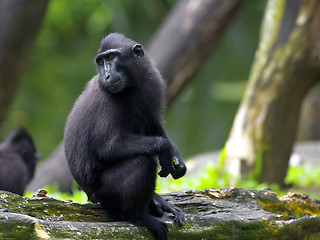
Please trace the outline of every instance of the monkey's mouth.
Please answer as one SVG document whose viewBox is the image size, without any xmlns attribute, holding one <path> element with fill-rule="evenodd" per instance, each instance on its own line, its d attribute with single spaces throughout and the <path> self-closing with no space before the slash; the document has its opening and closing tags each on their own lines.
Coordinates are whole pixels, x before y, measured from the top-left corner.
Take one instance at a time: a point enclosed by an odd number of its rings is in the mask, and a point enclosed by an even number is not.
<svg viewBox="0 0 320 240">
<path fill-rule="evenodd" d="M 123 85 L 121 79 L 118 79 L 114 81 L 111 81 L 107 79 L 104 82 L 106 83 L 104 84 L 108 91 L 112 93 L 116 93 L 120 92 L 123 88 Z"/>
</svg>

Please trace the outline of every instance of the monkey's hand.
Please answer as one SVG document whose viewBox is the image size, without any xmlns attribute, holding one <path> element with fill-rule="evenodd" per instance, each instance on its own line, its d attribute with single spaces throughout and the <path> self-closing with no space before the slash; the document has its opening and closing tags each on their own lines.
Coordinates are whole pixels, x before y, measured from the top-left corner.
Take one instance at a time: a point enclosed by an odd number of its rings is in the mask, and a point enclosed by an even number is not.
<svg viewBox="0 0 320 240">
<path fill-rule="evenodd" d="M 160 172 L 157 174 L 161 177 L 167 177 L 172 171 L 172 169 L 173 167 L 171 154 L 168 154 L 167 151 L 162 151 L 159 155 L 159 161 L 161 168 Z"/>
<path fill-rule="evenodd" d="M 174 179 L 177 179 L 185 175 L 187 169 L 186 166 L 182 160 L 181 156 L 176 156 L 174 157 L 173 158 L 172 165 L 173 165 L 172 169 L 171 174 Z"/>
</svg>

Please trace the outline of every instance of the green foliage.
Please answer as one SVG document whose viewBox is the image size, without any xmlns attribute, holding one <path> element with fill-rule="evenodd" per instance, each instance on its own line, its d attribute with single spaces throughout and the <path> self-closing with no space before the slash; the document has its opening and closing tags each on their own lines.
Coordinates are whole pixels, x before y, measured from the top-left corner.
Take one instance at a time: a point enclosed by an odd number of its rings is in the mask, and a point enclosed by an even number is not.
<svg viewBox="0 0 320 240">
<path fill-rule="evenodd" d="M 35 143 L 44 158 L 53 151 L 62 140 L 65 121 L 73 103 L 85 86 L 86 82 L 96 73 L 93 58 L 98 49 L 101 38 L 110 32 L 121 32 L 145 45 L 158 28 L 168 12 L 178 2 L 173 0 L 136 1 L 122 0 L 117 1 L 109 0 L 91 1 L 93 0 L 73 1 L 50 0 L 42 27 L 31 56 L 27 72 L 24 77 L 10 112 L 2 126 L 1 133 L 2 138 L 21 125 L 26 127 L 34 138 Z M 166 117 L 167 122 L 166 127 L 173 140 L 179 147 L 185 158 L 197 153 L 222 147 L 227 137 L 243 91 L 257 44 L 260 24 L 264 6 L 264 1 L 251 0 L 246 2 L 245 6 L 228 30 L 214 53 L 199 70 L 193 84 L 188 86 L 176 102 L 170 107 L 170 111 Z"/>
<path fill-rule="evenodd" d="M 226 150 L 226 146 L 220 151 L 219 160 L 218 158 L 217 174 L 215 175 L 219 176 L 223 173 L 223 169 L 225 164 L 225 162 L 227 155 Z"/>
<path fill-rule="evenodd" d="M 20 126 L 26 127 L 33 137 L 38 150 L 44 158 L 53 151 L 63 138 L 63 131 L 66 118 L 74 102 L 85 86 L 86 82 L 90 80 L 96 73 L 93 59 L 99 47 L 100 41 L 107 33 L 116 31 L 121 32 L 145 44 L 174 2 L 169 0 L 166 7 L 161 0 L 151 1 L 130 1 L 126 0 L 116 1 L 103 0 L 99 1 L 86 0 L 82 1 L 72 1 L 50 0 L 46 14 L 28 66 L 28 70 L 24 77 L 10 112 L 1 129 L 1 137 L 3 138 L 13 130 Z"/>
<path fill-rule="evenodd" d="M 316 166 L 305 164 L 294 167 L 290 167 L 289 166 L 287 175 L 285 179 L 285 183 L 287 184 L 291 184 L 298 187 L 306 187 L 306 186 L 319 188 L 319 196 L 320 194 L 320 180 L 319 182 L 320 176 L 320 166 Z"/>
<path fill-rule="evenodd" d="M 243 7 L 235 19 L 225 33 L 214 51 L 213 55 L 209 57 L 197 72 L 193 82 L 186 88 L 170 107 L 169 111 L 166 117 L 166 126 L 170 136 L 179 147 L 182 153 L 185 158 L 204 152 L 222 148 L 226 141 L 242 96 L 254 56 L 259 37 L 259 30 L 265 1 L 246 1 Z"/>
<path fill-rule="evenodd" d="M 224 188 L 230 186 L 230 182 L 234 183 L 234 186 L 241 187 L 247 189 L 254 189 L 261 190 L 267 188 L 269 188 L 280 196 L 285 194 L 287 191 L 291 191 L 309 194 L 311 197 L 320 198 L 320 167 L 316 167 L 308 165 L 303 165 L 295 167 L 289 167 L 288 173 L 286 178 L 285 183 L 291 186 L 290 189 L 282 189 L 276 184 L 259 183 L 256 179 L 252 178 L 245 180 L 238 179 L 226 171 L 221 172 L 221 167 L 216 166 L 211 162 L 206 165 L 205 172 L 195 176 L 186 176 L 177 180 L 171 179 L 170 180 L 158 178 L 157 188 L 157 192 L 161 193 L 177 191 L 183 189 L 193 189 L 200 190 L 208 188 Z M 315 187 L 319 191 L 314 191 Z M 223 150 L 220 156 L 223 155 Z"/>
<path fill-rule="evenodd" d="M 58 184 L 49 185 L 42 188 L 44 189 L 48 192 L 47 196 L 50 197 L 52 197 L 56 199 L 71 200 L 74 202 L 79 203 L 86 203 L 88 199 L 87 196 L 84 191 L 80 190 L 76 183 L 74 181 L 74 184 L 72 186 L 72 194 L 70 193 L 64 193 L 59 191 L 59 187 Z M 28 192 L 24 194 L 25 196 L 30 197 L 35 194 L 36 194 L 36 192 L 32 193 L 30 192 Z"/>
<path fill-rule="evenodd" d="M 259 183 L 253 179 L 251 179 L 244 181 L 236 178 L 229 173 L 230 172 L 225 171 L 221 174 L 219 167 L 215 167 L 213 163 L 211 162 L 206 165 L 205 172 L 197 176 L 190 176 L 186 175 L 186 176 L 177 180 L 172 179 L 170 180 L 162 179 L 158 178 L 157 189 L 159 193 L 170 192 L 177 191 L 183 189 L 192 189 L 199 190 L 211 188 L 225 188 L 230 186 L 230 182 L 235 182 L 234 186 L 240 187 L 248 189 L 256 189 L 260 190 L 268 187 L 277 192 L 281 192 L 281 188 L 276 185 L 271 185 L 263 184 Z"/>
<path fill-rule="evenodd" d="M 270 145 L 268 144 L 264 144 L 260 150 L 257 155 L 257 159 L 256 159 L 254 172 L 252 176 L 248 176 L 249 180 L 251 178 L 253 178 L 254 181 L 259 181 L 262 173 L 263 167 L 263 158 L 265 151 L 269 150 L 270 149 Z"/>
<path fill-rule="evenodd" d="M 311 197 L 320 199 L 320 167 L 316 167 L 308 165 L 302 165 L 295 167 L 289 167 L 287 176 L 285 180 L 286 184 L 291 185 L 291 188 L 286 190 L 282 189 L 276 184 L 272 184 L 258 183 L 254 178 L 250 178 L 247 180 L 243 180 L 237 179 L 229 173 L 221 170 L 220 163 L 216 166 L 211 162 L 207 164 L 204 172 L 196 176 L 191 176 L 187 175 L 181 178 L 176 180 L 168 178 L 158 178 L 157 185 L 157 192 L 161 193 L 178 191 L 184 189 L 192 189 L 199 190 L 211 188 L 225 188 L 230 186 L 230 182 L 234 182 L 234 186 L 235 186 L 247 189 L 255 189 L 260 190 L 268 188 L 277 193 L 278 196 L 284 195 L 289 191 L 304 193 L 308 194 Z M 52 197 L 58 199 L 71 200 L 77 203 L 87 203 L 87 197 L 85 193 L 78 188 L 77 184 L 74 183 L 72 187 L 73 191 L 73 194 L 59 192 L 57 184 L 46 186 L 43 188 L 48 191 L 48 197 Z M 31 196 L 36 193 L 27 192 L 24 196 Z M 226 151 L 222 150 L 220 156 L 221 160 Z M 313 189 L 319 189 L 316 191 Z"/>
<path fill-rule="evenodd" d="M 224 174 L 224 178 L 220 178 L 216 176 L 217 170 L 212 163 L 208 163 L 210 164 L 207 164 L 206 169 L 204 173 L 196 177 L 187 175 L 184 177 L 176 180 L 172 179 L 168 180 L 166 179 L 158 178 L 157 187 L 157 192 L 162 193 L 175 191 L 183 189 L 192 189 L 199 190 L 212 187 L 218 188 L 220 187 L 224 187 L 228 186 L 228 182 L 225 181 L 227 177 L 226 178 L 227 174 Z"/>
</svg>

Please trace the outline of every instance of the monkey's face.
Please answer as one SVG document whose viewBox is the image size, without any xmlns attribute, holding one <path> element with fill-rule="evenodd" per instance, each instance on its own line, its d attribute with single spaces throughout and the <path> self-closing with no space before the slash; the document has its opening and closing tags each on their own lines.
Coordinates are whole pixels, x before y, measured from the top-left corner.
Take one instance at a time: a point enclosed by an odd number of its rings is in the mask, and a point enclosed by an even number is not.
<svg viewBox="0 0 320 240">
<path fill-rule="evenodd" d="M 95 61 L 97 65 L 97 69 L 99 76 L 99 80 L 103 87 L 105 87 L 109 92 L 114 93 L 119 93 L 127 87 L 134 84 L 131 78 L 134 78 L 132 69 L 138 59 L 142 59 L 144 56 L 144 52 L 142 46 L 138 44 L 136 44 L 130 48 L 130 52 L 125 51 L 121 48 L 113 49 L 109 49 L 105 51 L 101 52 L 95 57 Z"/>
</svg>

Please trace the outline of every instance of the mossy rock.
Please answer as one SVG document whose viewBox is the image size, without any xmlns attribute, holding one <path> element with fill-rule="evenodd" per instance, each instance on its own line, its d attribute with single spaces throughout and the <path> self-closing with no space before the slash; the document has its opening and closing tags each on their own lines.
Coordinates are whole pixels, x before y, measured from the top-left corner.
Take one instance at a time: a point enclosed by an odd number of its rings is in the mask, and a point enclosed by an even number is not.
<svg viewBox="0 0 320 240">
<path fill-rule="evenodd" d="M 320 200 L 312 199 L 303 194 L 290 193 L 280 198 L 274 193 L 268 190 L 260 191 L 237 188 L 216 189 L 212 188 L 200 191 L 187 190 L 161 195 L 164 199 L 181 208 L 186 213 L 186 222 L 184 226 L 180 227 L 173 224 L 171 215 L 167 214 L 163 218 L 169 225 L 168 239 L 291 239 L 320 239 Z M 79 204 L 46 197 L 22 197 L 11 193 L 0 191 L 0 239 L 126 239 L 152 239 L 150 232 L 145 228 L 126 222 L 112 222 L 105 211 L 97 204 Z"/>
</svg>

